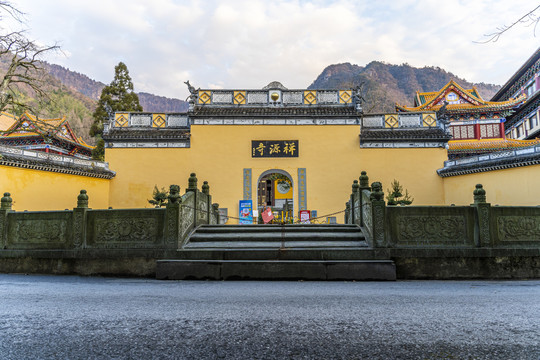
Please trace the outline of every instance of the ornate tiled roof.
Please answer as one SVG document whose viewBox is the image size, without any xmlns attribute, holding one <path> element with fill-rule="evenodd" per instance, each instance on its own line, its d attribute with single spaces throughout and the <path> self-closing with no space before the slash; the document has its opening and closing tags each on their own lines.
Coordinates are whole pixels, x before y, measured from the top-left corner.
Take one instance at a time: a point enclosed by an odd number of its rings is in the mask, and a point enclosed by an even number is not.
<svg viewBox="0 0 540 360">
<path fill-rule="evenodd" d="M 493 152 L 486 154 L 477 155 L 455 160 L 444 161 L 444 168 L 438 169 L 437 172 L 439 176 L 444 177 L 462 175 L 490 171 L 519 167 L 535 165 L 540 164 L 540 145 L 517 149 L 513 149 L 505 151 Z"/>
<path fill-rule="evenodd" d="M 526 95 L 522 95 L 514 99 L 510 99 L 506 101 L 497 102 L 491 101 L 485 101 L 478 93 L 476 88 L 470 89 L 465 89 L 452 80 L 440 90 L 436 92 L 417 92 L 415 102 L 420 105 L 413 107 L 409 107 L 396 103 L 396 110 L 406 112 L 437 111 L 441 109 L 446 101 L 449 102 L 446 106 L 446 112 L 452 114 L 482 112 L 500 112 L 514 108 L 522 102 L 526 100 Z M 454 93 L 460 99 L 456 99 L 456 104 L 451 101 L 447 101 L 447 94 Z"/>
<path fill-rule="evenodd" d="M 432 128 L 423 128 L 401 129 L 375 129 L 363 128 L 360 135 L 360 140 L 361 142 L 377 140 L 383 142 L 387 142 L 396 141 L 400 142 L 405 141 L 443 141 L 445 142 L 451 139 L 451 135 L 447 134 L 444 130 L 438 127 Z"/>
<path fill-rule="evenodd" d="M 190 134 L 189 130 L 175 129 L 167 129 L 151 128 L 147 129 L 119 128 L 113 128 L 102 136 L 106 140 L 150 140 L 155 141 L 171 139 L 190 139 Z"/>
<path fill-rule="evenodd" d="M 540 144 L 540 139 L 530 140 L 519 140 L 500 138 L 495 139 L 467 140 L 453 140 L 448 142 L 449 152 L 454 152 L 458 153 L 463 152 L 467 153 L 476 152 L 487 152 L 523 148 Z"/>
<path fill-rule="evenodd" d="M 46 119 L 40 119 L 35 116 L 28 113 L 25 113 L 6 130 L 1 133 L 0 140 L 3 138 L 6 139 L 32 137 L 54 138 L 63 141 L 67 142 L 90 151 L 93 147 L 84 142 L 81 138 L 76 136 L 66 118 Z"/>
<path fill-rule="evenodd" d="M 251 117 L 255 116 L 262 117 L 268 116 L 275 117 L 285 116 L 290 117 L 301 117 L 324 116 L 357 117 L 358 113 L 354 107 L 348 106 L 329 106 L 307 107 L 222 107 L 196 107 L 190 115 L 192 118 L 201 117 Z"/>
<path fill-rule="evenodd" d="M 0 132 L 5 131 L 11 127 L 17 120 L 15 116 L 5 112 L 0 113 Z"/>
<path fill-rule="evenodd" d="M 9 166 L 35 170 L 55 172 L 74 175 L 107 179 L 111 179 L 117 174 L 108 168 L 108 163 L 91 160 L 81 159 L 71 156 L 34 151 L 10 146 L 0 145 L 0 165 L 5 166 Z"/>
</svg>

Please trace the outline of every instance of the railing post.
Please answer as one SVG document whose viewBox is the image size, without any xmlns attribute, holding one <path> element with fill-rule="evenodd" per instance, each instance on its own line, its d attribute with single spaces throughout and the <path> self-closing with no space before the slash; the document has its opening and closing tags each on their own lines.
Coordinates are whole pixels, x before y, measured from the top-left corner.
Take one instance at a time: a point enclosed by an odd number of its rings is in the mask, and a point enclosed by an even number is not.
<svg viewBox="0 0 540 360">
<path fill-rule="evenodd" d="M 188 181 L 188 189 L 187 187 L 186 191 L 197 191 L 197 184 L 198 180 L 196 176 L 196 173 L 191 173 L 189 178 Z"/>
<path fill-rule="evenodd" d="M 474 198 L 474 203 L 470 205 L 475 208 L 475 243 L 477 247 L 487 247 L 492 246 L 492 243 L 490 231 L 490 212 L 491 204 L 486 202 L 486 192 L 483 188 L 482 184 L 477 184 L 473 192 Z"/>
<path fill-rule="evenodd" d="M 344 218 L 345 224 L 350 224 L 350 200 L 345 203 L 346 208 L 345 209 Z"/>
<path fill-rule="evenodd" d="M 186 190 L 186 194 L 187 192 L 191 192 L 193 193 L 194 203 L 194 227 L 198 226 L 199 224 L 199 212 L 200 210 L 198 206 L 198 201 L 200 197 L 198 187 L 197 189 L 198 184 L 198 180 L 196 176 L 196 173 L 191 173 L 189 178 L 188 181 L 188 187 Z"/>
<path fill-rule="evenodd" d="M 369 178 L 367 175 L 366 171 L 362 171 L 360 176 L 359 179 L 359 213 L 359 223 L 358 221 L 359 226 L 363 227 L 364 226 L 363 215 L 363 195 L 362 197 L 363 190 L 367 190 L 370 191 L 371 189 L 369 185 Z"/>
<path fill-rule="evenodd" d="M 212 223 L 218 225 L 216 224 L 220 224 L 219 203 L 213 203 L 212 206 L 212 219 L 214 219 Z"/>
<path fill-rule="evenodd" d="M 212 204 L 210 192 L 210 188 L 208 182 L 209 181 L 204 181 L 202 187 L 202 193 L 206 195 L 206 214 L 207 224 L 211 223 L 210 222 L 210 218 L 212 206 Z"/>
<path fill-rule="evenodd" d="M 7 246 L 7 218 L 9 213 L 12 212 L 12 199 L 9 192 L 5 192 L 3 197 L 1 198 L 0 207 L 0 248 L 5 249 Z"/>
<path fill-rule="evenodd" d="M 180 205 L 182 200 L 180 193 L 180 185 L 170 185 L 168 200 L 166 207 L 165 225 L 166 229 L 165 233 L 165 243 L 167 247 L 178 247 L 181 235 L 180 233 L 182 218 L 182 210 Z"/>
<path fill-rule="evenodd" d="M 80 192 L 77 198 L 77 207 L 73 209 L 72 233 L 73 243 L 74 248 L 86 248 L 86 238 L 87 226 L 86 222 L 89 200 L 87 193 L 87 191 L 83 189 Z"/>
<path fill-rule="evenodd" d="M 373 234 L 372 232 L 373 240 L 373 247 L 387 247 L 387 244 L 385 240 L 385 215 L 386 205 L 384 199 L 384 193 L 382 189 L 382 184 L 379 182 L 375 182 L 371 184 L 371 192 L 370 199 L 372 206 L 372 218 Z"/>
<path fill-rule="evenodd" d="M 359 194 L 359 187 L 358 180 L 354 180 L 352 186 L 351 203 L 350 207 L 351 215 L 351 222 L 352 224 L 356 224 L 359 218 L 359 209 L 355 207 L 359 204 L 358 200 Z"/>
</svg>

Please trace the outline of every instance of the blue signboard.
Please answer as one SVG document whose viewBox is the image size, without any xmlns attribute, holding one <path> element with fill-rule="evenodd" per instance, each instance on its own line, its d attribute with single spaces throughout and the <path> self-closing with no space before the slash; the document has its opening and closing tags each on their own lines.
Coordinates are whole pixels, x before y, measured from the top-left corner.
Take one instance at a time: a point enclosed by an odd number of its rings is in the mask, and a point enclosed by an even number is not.
<svg viewBox="0 0 540 360">
<path fill-rule="evenodd" d="M 252 200 L 240 200 L 239 203 L 239 219 L 240 217 L 239 223 L 242 224 L 252 224 L 253 222 Z"/>
</svg>

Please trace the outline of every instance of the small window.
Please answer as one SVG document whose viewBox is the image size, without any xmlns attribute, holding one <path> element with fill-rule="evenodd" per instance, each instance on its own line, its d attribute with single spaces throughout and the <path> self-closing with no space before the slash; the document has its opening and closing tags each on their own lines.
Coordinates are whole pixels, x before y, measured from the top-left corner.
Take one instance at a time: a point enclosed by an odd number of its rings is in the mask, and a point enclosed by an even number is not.
<svg viewBox="0 0 540 360">
<path fill-rule="evenodd" d="M 529 86 L 528 86 L 526 90 L 527 96 L 530 97 L 534 92 L 534 84 L 533 84 Z"/>
</svg>

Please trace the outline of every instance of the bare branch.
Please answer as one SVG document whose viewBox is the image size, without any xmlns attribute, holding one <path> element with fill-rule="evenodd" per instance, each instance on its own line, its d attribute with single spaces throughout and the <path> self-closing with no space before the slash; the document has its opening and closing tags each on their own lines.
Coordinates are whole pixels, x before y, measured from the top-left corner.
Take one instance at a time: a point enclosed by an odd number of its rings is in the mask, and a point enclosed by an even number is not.
<svg viewBox="0 0 540 360">
<path fill-rule="evenodd" d="M 492 33 L 483 35 L 488 39 L 484 41 L 473 41 L 474 43 L 478 43 L 483 44 L 491 42 L 497 42 L 502 35 L 514 27 L 519 24 L 523 24 L 525 26 L 530 26 L 534 25 L 533 33 L 536 37 L 536 28 L 540 20 L 540 16 L 534 13 L 540 9 L 540 4 L 538 6 L 521 17 L 521 18 L 509 25 L 504 25 L 496 28 L 496 31 Z"/>
<path fill-rule="evenodd" d="M 21 23 L 23 22 L 24 13 L 16 8 L 8 1 L 0 1 L 0 19 L 4 18 L 2 17 L 3 12 L 18 22 Z"/>
<path fill-rule="evenodd" d="M 24 36 L 24 32 L 14 32 L 0 37 L 0 59 L 6 59 L 9 64 L 6 71 L 1 78 L 0 87 L 0 111 L 8 111 L 19 113 L 26 111 L 36 112 L 34 107 L 48 98 L 43 81 L 44 72 L 40 61 L 42 56 L 49 51 L 54 51 L 58 49 L 57 45 L 41 47 L 29 40 Z M 37 104 L 33 105 L 27 102 L 21 101 L 21 94 L 29 91 Z"/>
</svg>

